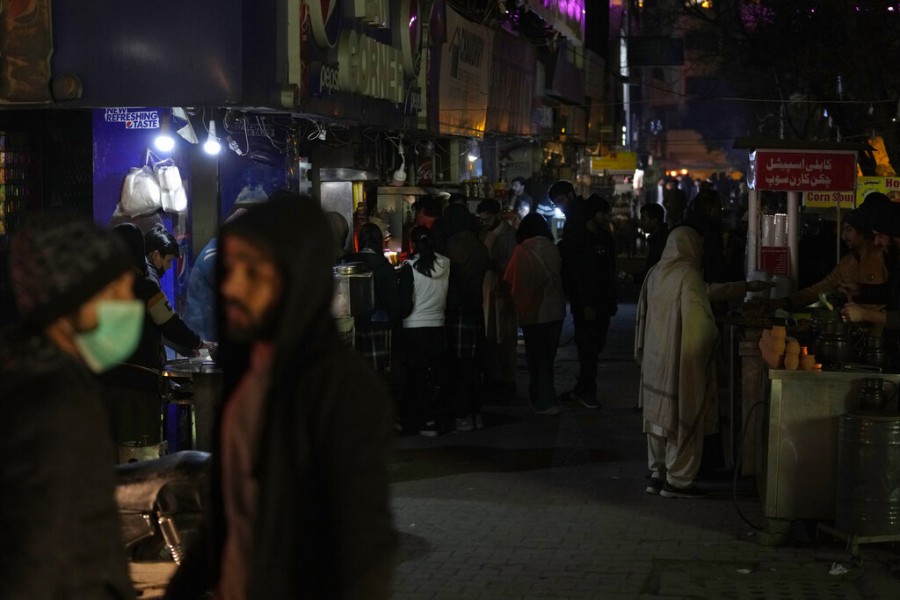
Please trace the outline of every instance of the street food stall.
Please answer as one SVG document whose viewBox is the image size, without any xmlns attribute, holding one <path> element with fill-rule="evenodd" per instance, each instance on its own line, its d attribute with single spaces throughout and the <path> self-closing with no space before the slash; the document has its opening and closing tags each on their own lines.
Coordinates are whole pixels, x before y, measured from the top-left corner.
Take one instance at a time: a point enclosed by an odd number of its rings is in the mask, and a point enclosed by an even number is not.
<svg viewBox="0 0 900 600">
<path fill-rule="evenodd" d="M 728 324 L 732 378 L 729 388 L 734 425 L 735 460 L 744 475 L 755 475 L 766 522 L 764 537 L 774 543 L 788 533 L 791 521 L 808 519 L 827 523 L 830 532 L 848 536 L 869 535 L 872 540 L 900 532 L 900 477 L 874 478 L 859 474 L 859 468 L 846 465 L 866 447 L 870 460 L 890 471 L 889 465 L 900 460 L 900 410 L 895 396 L 900 375 L 883 373 L 887 349 L 877 327 L 843 322 L 838 311 L 826 301 L 797 313 L 749 312 Z M 856 149 L 838 145 L 798 148 L 779 143 L 772 147 L 751 144 L 748 182 L 750 186 L 746 266 L 748 278 L 759 273 L 787 278 L 789 284 L 780 294 L 794 292 L 798 279 L 798 242 L 801 193 L 832 197 L 839 221 L 842 202 L 853 208 L 857 178 Z M 763 193 L 778 192 L 786 194 L 787 210 L 783 215 L 765 215 L 761 210 Z"/>
</svg>

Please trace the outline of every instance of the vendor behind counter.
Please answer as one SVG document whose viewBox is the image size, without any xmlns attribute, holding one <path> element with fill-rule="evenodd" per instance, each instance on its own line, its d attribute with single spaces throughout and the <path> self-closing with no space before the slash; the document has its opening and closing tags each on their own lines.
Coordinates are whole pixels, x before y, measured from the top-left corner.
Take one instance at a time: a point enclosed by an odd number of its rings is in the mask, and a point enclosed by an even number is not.
<svg viewBox="0 0 900 600">
<path fill-rule="evenodd" d="M 874 238 L 874 245 L 883 252 L 884 261 L 889 274 L 886 283 L 868 290 L 852 285 L 842 285 L 841 289 L 857 300 L 844 306 L 842 313 L 844 319 L 853 322 L 866 322 L 884 326 L 885 330 L 892 332 L 896 335 L 900 335 L 900 203 L 891 202 L 884 194 L 874 193 L 867 197 L 863 207 L 876 195 L 878 202 L 870 212 Z M 862 302 L 864 294 L 866 302 L 877 305 L 875 307 L 867 306 Z"/>
<path fill-rule="evenodd" d="M 841 238 L 848 250 L 831 272 L 823 279 L 783 299 L 772 302 L 776 307 L 791 310 L 795 310 L 809 305 L 816 301 L 820 294 L 832 293 L 847 287 L 850 283 L 855 284 L 854 289 L 857 301 L 874 303 L 883 292 L 879 290 L 888 280 L 888 269 L 885 263 L 883 250 L 874 244 L 874 235 L 871 224 L 872 211 L 861 208 L 850 212 L 843 222 Z"/>
</svg>

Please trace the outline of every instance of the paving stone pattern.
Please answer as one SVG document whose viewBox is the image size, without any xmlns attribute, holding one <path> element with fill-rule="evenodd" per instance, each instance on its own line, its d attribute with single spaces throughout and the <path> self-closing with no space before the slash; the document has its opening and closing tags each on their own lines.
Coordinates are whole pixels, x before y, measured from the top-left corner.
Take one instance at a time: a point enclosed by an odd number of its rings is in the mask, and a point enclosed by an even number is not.
<svg viewBox="0 0 900 600">
<path fill-rule="evenodd" d="M 738 482 L 738 501 L 733 500 L 730 473 L 707 478 L 712 497 L 701 500 L 667 499 L 645 493 L 646 452 L 637 405 L 638 366 L 631 360 L 636 290 L 632 284 L 612 324 L 609 341 L 600 358 L 599 411 L 564 403 L 560 416 L 534 416 L 526 399 L 527 378 L 521 346 L 516 399 L 490 399 L 484 411 L 485 429 L 430 438 L 407 436 L 397 438 L 392 464 L 393 506 L 402 544 L 393 590 L 395 599 L 567 599 L 700 598 L 900 598 L 900 556 L 896 545 L 861 546 L 861 558 L 853 559 L 842 542 L 815 534 L 814 524 L 800 523 L 785 546 L 760 545 L 758 533 L 737 514 L 736 504 L 751 523 L 762 525 L 761 509 L 751 481 Z M 570 320 L 566 321 L 556 365 L 558 394 L 571 388 L 578 368 Z M 828 574 L 836 562 L 848 570 L 844 575 Z"/>
</svg>

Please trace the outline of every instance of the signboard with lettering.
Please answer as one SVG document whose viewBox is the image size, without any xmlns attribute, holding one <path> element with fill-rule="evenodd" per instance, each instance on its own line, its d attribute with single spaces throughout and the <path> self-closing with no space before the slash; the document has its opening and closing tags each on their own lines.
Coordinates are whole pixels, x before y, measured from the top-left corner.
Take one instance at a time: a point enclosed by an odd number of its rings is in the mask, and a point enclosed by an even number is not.
<svg viewBox="0 0 900 600">
<path fill-rule="evenodd" d="M 439 133 L 466 136 L 481 136 L 485 129 L 490 85 L 493 38 L 493 32 L 487 27 L 468 21 L 448 6 L 446 12 L 446 24 L 447 37 L 442 49 L 439 84 Z"/>
<path fill-rule="evenodd" d="M 774 275 L 789 275 L 789 252 L 790 248 L 787 246 L 762 246 L 760 249 L 760 269 Z"/>
<path fill-rule="evenodd" d="M 823 191 L 821 192 L 805 192 L 803 195 L 803 206 L 810 208 L 828 208 L 838 206 L 842 208 L 853 208 L 856 202 L 857 194 L 851 191 L 841 192 Z"/>
<path fill-rule="evenodd" d="M 843 208 L 850 208 L 857 207 L 862 204 L 867 196 L 874 192 L 883 193 L 896 202 L 900 202 L 900 177 L 870 176 L 861 176 L 857 178 L 856 192 L 808 192 L 803 195 L 803 206 L 814 208 L 826 208 L 835 207 L 838 203 Z"/>
<path fill-rule="evenodd" d="M 591 174 L 602 174 L 606 172 L 614 174 L 633 174 L 637 166 L 637 154 L 634 152 L 621 152 L 613 152 L 606 155 L 591 157 Z"/>
<path fill-rule="evenodd" d="M 761 150 L 751 152 L 748 183 L 751 188 L 759 190 L 804 192 L 809 191 L 851 191 L 856 189 L 856 151 Z"/>
<path fill-rule="evenodd" d="M 305 77 L 300 96 L 327 96 L 333 93 L 342 92 L 389 101 L 405 114 L 417 114 L 421 107 L 421 96 L 417 82 L 420 65 L 420 53 L 419 0 L 304 0 L 301 21 L 301 48 Z"/>
<path fill-rule="evenodd" d="M 865 176 L 858 178 L 856 195 L 857 205 L 861 204 L 867 195 L 873 192 L 878 192 L 883 193 L 890 197 L 893 201 L 900 202 L 900 177 L 895 176 L 891 177 Z"/>
</svg>

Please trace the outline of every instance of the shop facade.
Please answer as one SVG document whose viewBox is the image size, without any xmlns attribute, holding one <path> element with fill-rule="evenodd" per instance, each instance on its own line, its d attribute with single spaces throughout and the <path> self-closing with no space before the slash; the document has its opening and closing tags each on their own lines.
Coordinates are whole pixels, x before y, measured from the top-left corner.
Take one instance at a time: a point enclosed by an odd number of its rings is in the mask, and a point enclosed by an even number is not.
<svg viewBox="0 0 900 600">
<path fill-rule="evenodd" d="M 126 6 L 93 6 L 82 10 L 60 3 L 36 2 L 37 25 L 8 24 L 5 55 L 16 54 L 32 68 L 28 79 L 9 72 L 0 93 L 8 109 L 35 115 L 33 122 L 55 123 L 71 163 L 78 166 L 76 200 L 46 193 L 60 170 L 20 169 L 16 161 L 34 150 L 13 151 L 7 171 L 16 187 L 7 184 L 4 228 L 15 230 L 19 216 L 65 204 L 106 226 L 121 207 L 122 190 L 132 170 L 171 164 L 178 169 L 187 200 L 186 210 L 161 209 L 156 216 L 176 235 L 186 257 L 166 292 L 178 299 L 195 257 L 242 194 L 269 194 L 282 187 L 308 193 L 321 201 L 323 185 L 349 180 L 348 192 L 330 206 L 351 218 L 393 212 L 409 217 L 408 205 L 418 194 L 456 191 L 478 200 L 487 197 L 508 198 L 507 183 L 517 175 L 528 179 L 536 199 L 555 178 L 577 179 L 584 170 L 577 160 L 596 136 L 586 131 L 598 121 L 585 107 L 603 93 L 585 97 L 585 81 L 597 81 L 597 73 L 584 74 L 600 62 L 583 60 L 584 17 L 576 2 L 524 2 L 515 15 L 499 15 L 487 26 L 469 19 L 443 1 L 385 0 L 378 2 L 282 2 L 257 4 L 240 0 L 157 3 L 152 11 Z M 8 131 L 29 134 L 6 136 L 10 145 L 29 138 L 33 147 L 53 146 L 52 134 L 13 118 Z M 555 41 L 553 47 L 537 47 L 513 17 L 536 23 Z M 155 140 L 166 128 L 176 143 L 170 151 L 157 150 Z M 222 148 L 217 155 L 206 155 L 202 146 L 213 135 Z M 70 126 L 83 132 L 78 136 L 66 133 Z"/>
</svg>

